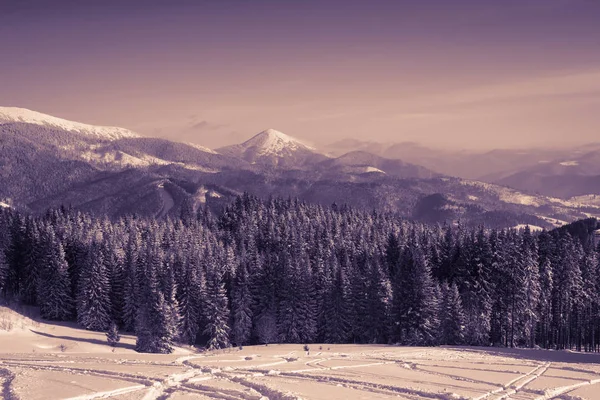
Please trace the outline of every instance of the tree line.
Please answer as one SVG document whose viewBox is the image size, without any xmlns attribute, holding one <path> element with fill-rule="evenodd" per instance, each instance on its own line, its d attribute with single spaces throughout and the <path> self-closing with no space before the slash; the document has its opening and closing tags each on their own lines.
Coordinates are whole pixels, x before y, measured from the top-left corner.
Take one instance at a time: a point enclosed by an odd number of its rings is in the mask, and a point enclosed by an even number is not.
<svg viewBox="0 0 600 400">
<path fill-rule="evenodd" d="M 211 349 L 262 343 L 396 343 L 408 345 L 460 344 L 535 347 L 600 351 L 600 248 L 594 245 L 591 232 L 600 226 L 593 218 L 548 232 L 532 233 L 527 227 L 521 231 L 420 224 L 398 218 L 393 213 L 365 212 L 346 207 L 324 207 L 289 199 L 263 200 L 244 194 L 217 216 L 202 208 L 197 213 L 186 208 L 178 218 L 158 219 L 135 216 L 112 220 L 69 209 L 54 209 L 41 216 L 23 214 L 10 209 L 0 210 L 0 290 L 3 297 L 39 307 L 43 319 L 73 321 L 90 330 L 132 332 L 137 336 L 136 349 L 141 352 L 171 353 L 175 343 L 203 345 Z"/>
</svg>

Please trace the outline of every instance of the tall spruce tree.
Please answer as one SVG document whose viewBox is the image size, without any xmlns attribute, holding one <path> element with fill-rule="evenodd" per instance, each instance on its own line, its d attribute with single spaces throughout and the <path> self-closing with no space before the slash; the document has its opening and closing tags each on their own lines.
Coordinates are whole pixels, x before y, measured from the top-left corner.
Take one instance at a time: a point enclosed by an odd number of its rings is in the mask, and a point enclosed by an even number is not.
<svg viewBox="0 0 600 400">
<path fill-rule="evenodd" d="M 0 248 L 0 293 L 5 293 L 5 288 L 7 284 L 7 281 L 9 273 L 9 266 L 6 260 L 5 251 L 3 248 Z"/>
<path fill-rule="evenodd" d="M 180 317 L 178 330 L 180 340 L 185 343 L 192 345 L 196 343 L 197 338 L 200 327 L 200 323 L 202 312 L 202 305 L 204 297 L 200 274 L 203 274 L 199 269 L 199 264 L 195 258 L 190 258 L 182 262 L 184 271 L 184 279 L 179 287 L 178 296 L 178 301 Z"/>
<path fill-rule="evenodd" d="M 176 321 L 173 320 L 172 308 L 160 288 L 159 273 L 163 266 L 164 255 L 157 241 L 153 240 L 147 246 L 146 253 L 144 259 L 146 263 L 140 272 L 140 302 L 137 313 L 135 330 L 137 338 L 136 345 L 136 351 L 141 352 L 166 354 L 173 352 L 173 342 L 177 333 Z"/>
<path fill-rule="evenodd" d="M 97 242 L 93 242 L 89 249 L 87 258 L 85 263 L 82 267 L 80 279 L 80 286 L 77 301 L 77 318 L 79 323 L 85 328 L 90 330 L 103 331 L 107 330 L 112 320 L 111 315 L 112 308 L 110 294 L 110 282 L 101 245 Z"/>
<path fill-rule="evenodd" d="M 56 237 L 52 228 L 48 226 L 45 230 L 40 244 L 42 248 L 40 250 L 41 258 L 39 264 L 38 280 L 39 284 L 37 291 L 39 295 L 40 314 L 43 318 L 51 320 L 68 320 L 73 314 L 73 299 L 70 294 L 70 284 L 68 272 L 68 265 L 65 258 L 65 254 L 62 245 Z"/>
<path fill-rule="evenodd" d="M 211 350 L 230 347 L 230 343 L 229 334 L 230 334 L 228 301 L 223 280 L 223 273 L 218 268 L 210 269 L 207 274 L 206 303 L 203 311 L 206 324 L 204 334 L 208 336 L 207 348 Z"/>
<path fill-rule="evenodd" d="M 440 310 L 441 314 L 441 321 L 440 325 L 441 331 L 441 343 L 449 345 L 459 345 L 464 343 L 465 317 L 460 296 L 457 285 L 453 282 L 450 286 L 446 281 L 441 286 L 442 302 Z"/>
<path fill-rule="evenodd" d="M 231 334 L 233 343 L 238 346 L 246 344 L 250 339 L 252 332 L 252 302 L 253 298 L 251 290 L 249 274 L 246 261 L 242 261 L 236 273 L 232 295 L 232 300 L 231 304 L 233 321 Z"/>
</svg>

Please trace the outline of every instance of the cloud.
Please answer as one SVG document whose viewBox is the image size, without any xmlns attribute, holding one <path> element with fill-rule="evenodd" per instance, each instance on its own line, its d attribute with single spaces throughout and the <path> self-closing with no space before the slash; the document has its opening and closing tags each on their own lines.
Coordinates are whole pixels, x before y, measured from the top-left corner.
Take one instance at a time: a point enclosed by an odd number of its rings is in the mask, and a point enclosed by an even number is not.
<svg viewBox="0 0 600 400">
<path fill-rule="evenodd" d="M 569 96 L 588 95 L 594 93 L 600 93 L 600 70 L 596 70 L 586 72 L 547 76 L 536 77 L 526 80 L 515 82 L 509 82 L 491 85 L 482 86 L 471 89 L 440 95 L 438 100 L 442 103 L 459 105 L 458 104 L 480 103 L 509 100 L 520 100 L 543 97 L 550 98 Z"/>
<path fill-rule="evenodd" d="M 193 131 L 214 130 L 218 130 L 222 128 L 224 128 L 228 126 L 228 124 L 216 124 L 210 123 L 205 120 L 203 120 L 198 122 L 194 122 L 187 128 Z"/>
</svg>

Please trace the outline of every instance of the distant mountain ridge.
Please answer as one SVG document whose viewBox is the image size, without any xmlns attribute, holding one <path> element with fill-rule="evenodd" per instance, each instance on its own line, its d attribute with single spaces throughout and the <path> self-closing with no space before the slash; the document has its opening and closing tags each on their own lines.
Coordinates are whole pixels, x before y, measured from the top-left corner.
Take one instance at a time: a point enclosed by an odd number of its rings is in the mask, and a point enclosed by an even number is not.
<svg viewBox="0 0 600 400">
<path fill-rule="evenodd" d="M 125 138 L 129 138 L 140 137 L 134 132 L 124 128 L 116 127 L 98 126 L 75 122 L 56 117 L 23 108 L 11 107 L 0 107 L 0 124 L 5 123 L 26 123 L 61 129 L 67 131 L 76 132 L 94 137 L 98 139 L 113 140 Z"/>
<path fill-rule="evenodd" d="M 394 210 L 399 216 L 435 223 L 458 221 L 465 224 L 484 224 L 496 227 L 507 227 L 528 224 L 544 227 L 550 227 L 591 215 L 600 215 L 600 205 L 584 196 L 580 201 L 566 201 L 528 194 L 492 184 L 450 177 L 416 164 L 363 151 L 351 151 L 334 158 L 284 133 L 271 129 L 261 132 L 243 143 L 218 149 L 214 151 L 195 145 L 127 134 L 120 136 L 62 120 L 59 124 L 49 116 L 22 119 L 14 113 L 0 124 L 0 203 L 39 213 L 50 207 L 69 206 L 114 217 L 135 213 L 160 217 L 195 211 L 203 205 L 219 210 L 236 196 L 246 192 L 263 197 L 275 196 L 292 197 L 325 205 L 347 204 L 364 209 Z M 123 132 L 115 127 L 112 133 Z"/>
</svg>

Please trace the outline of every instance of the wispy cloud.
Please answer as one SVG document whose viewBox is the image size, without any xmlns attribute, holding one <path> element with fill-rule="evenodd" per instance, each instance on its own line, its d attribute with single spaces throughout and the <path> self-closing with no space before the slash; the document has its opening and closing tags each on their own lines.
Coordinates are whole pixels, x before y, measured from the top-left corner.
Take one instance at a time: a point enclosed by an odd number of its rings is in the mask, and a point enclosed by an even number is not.
<svg viewBox="0 0 600 400">
<path fill-rule="evenodd" d="M 430 99 L 420 99 L 425 102 L 429 101 L 433 105 L 454 105 L 511 100 L 520 100 L 543 97 L 547 98 L 583 95 L 588 96 L 595 93 L 600 94 L 600 70 L 591 70 L 593 71 L 546 76 L 534 77 L 530 79 L 485 85 L 469 89 L 448 93 L 442 93 Z"/>
</svg>

